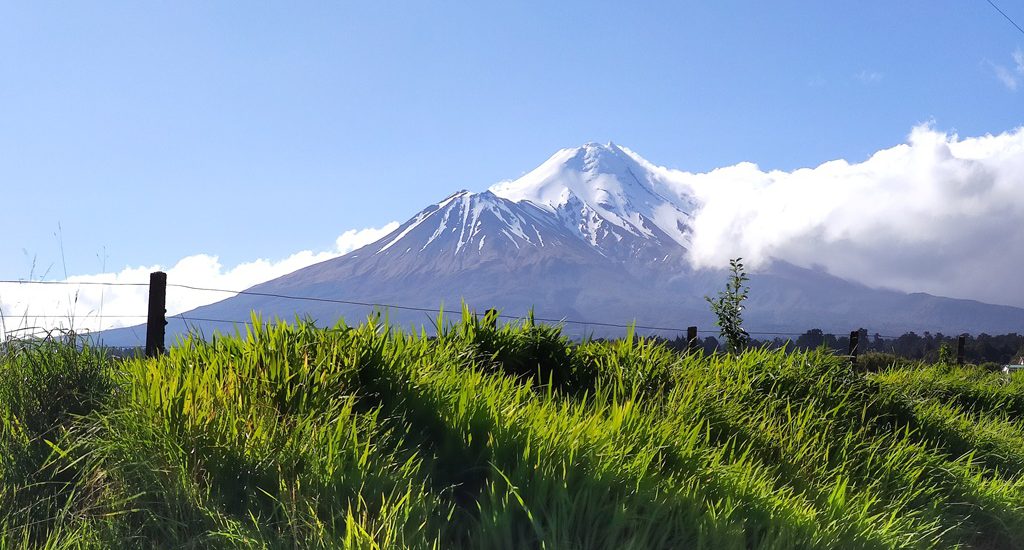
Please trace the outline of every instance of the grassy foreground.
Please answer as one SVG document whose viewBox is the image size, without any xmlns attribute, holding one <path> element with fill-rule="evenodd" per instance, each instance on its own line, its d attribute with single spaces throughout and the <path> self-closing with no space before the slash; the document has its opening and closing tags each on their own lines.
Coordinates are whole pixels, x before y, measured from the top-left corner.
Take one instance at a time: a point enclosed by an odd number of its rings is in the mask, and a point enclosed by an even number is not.
<svg viewBox="0 0 1024 550">
<path fill-rule="evenodd" d="M 9 344 L 0 355 L 0 547 L 449 548 L 1024 548 L 1024 381 L 969 368 L 929 367 L 861 375 L 830 354 L 751 351 L 739 357 L 682 356 L 643 340 L 570 345 L 554 327 L 527 324 L 494 329 L 467 317 L 436 339 L 400 333 L 375 323 L 331 329 L 258 323 L 244 336 L 178 343 L 160 360 L 118 360 L 51 342 Z"/>
</svg>

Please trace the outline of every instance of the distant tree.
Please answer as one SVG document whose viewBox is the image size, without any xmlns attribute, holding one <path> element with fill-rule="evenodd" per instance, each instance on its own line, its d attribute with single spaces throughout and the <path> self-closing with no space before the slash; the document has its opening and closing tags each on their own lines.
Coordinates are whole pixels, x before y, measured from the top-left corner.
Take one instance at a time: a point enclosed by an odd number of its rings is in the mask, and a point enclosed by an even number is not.
<svg viewBox="0 0 1024 550">
<path fill-rule="evenodd" d="M 871 350 L 874 351 L 882 352 L 886 350 L 885 342 L 879 333 L 876 332 L 872 337 L 871 346 Z"/>
<path fill-rule="evenodd" d="M 743 302 L 748 296 L 750 288 L 745 285 L 749 278 L 745 273 L 741 258 L 730 259 L 730 276 L 725 289 L 719 293 L 716 299 L 706 296 L 705 297 L 717 319 L 716 324 L 720 327 L 721 336 L 726 339 L 727 348 L 730 353 L 738 353 L 746 347 L 749 340 L 749 334 L 742 327 L 742 318 Z"/>
<path fill-rule="evenodd" d="M 825 344 L 825 337 L 823 331 L 816 328 L 809 330 L 797 338 L 796 343 L 796 347 L 803 349 L 815 349 Z"/>
<path fill-rule="evenodd" d="M 891 342 L 892 349 L 896 355 L 912 359 L 922 359 L 924 356 L 924 348 L 923 339 L 916 332 L 911 331 L 900 336 Z"/>
</svg>

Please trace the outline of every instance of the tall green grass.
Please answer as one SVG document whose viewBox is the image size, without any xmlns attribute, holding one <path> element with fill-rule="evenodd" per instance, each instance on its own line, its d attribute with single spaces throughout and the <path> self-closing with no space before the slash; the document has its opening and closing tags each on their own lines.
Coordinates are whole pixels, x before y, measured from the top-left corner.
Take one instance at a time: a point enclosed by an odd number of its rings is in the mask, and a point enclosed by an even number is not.
<svg viewBox="0 0 1024 550">
<path fill-rule="evenodd" d="M 621 341 L 570 343 L 556 327 L 531 323 L 496 326 L 467 314 L 455 324 L 439 318 L 437 337 L 398 331 L 377 320 L 324 330 L 305 323 L 271 324 L 256 319 L 244 335 L 180 341 L 159 359 L 112 359 L 95 350 L 50 342 L 7 346 L 0 355 L 0 547 L 452 548 L 1024 548 L 1024 382 L 975 369 L 891 367 L 865 376 L 827 352 L 748 351 L 740 356 L 681 354 L 631 334 Z"/>
</svg>

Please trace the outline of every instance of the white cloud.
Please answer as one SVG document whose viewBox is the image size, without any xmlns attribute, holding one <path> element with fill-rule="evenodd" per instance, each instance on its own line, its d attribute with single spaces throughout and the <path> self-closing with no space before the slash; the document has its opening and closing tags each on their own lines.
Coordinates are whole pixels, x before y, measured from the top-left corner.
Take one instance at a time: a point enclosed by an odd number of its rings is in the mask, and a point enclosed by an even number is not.
<svg viewBox="0 0 1024 550">
<path fill-rule="evenodd" d="M 215 255 L 199 254 L 186 257 L 169 267 L 156 265 L 152 266 L 127 267 L 116 273 L 104 273 L 68 277 L 67 282 L 142 283 L 142 286 L 129 286 L 6 284 L 0 285 L 0 311 L 4 315 L 0 327 L 0 341 L 9 332 L 37 327 L 58 327 L 92 331 L 144 323 L 147 307 L 149 274 L 154 271 L 166 271 L 169 283 L 216 289 L 241 290 L 319 262 L 334 258 L 377 240 L 399 227 L 396 221 L 382 227 L 346 231 L 337 238 L 334 250 L 320 252 L 302 251 L 277 261 L 260 259 L 225 268 Z M 170 287 L 167 292 L 167 313 L 172 315 L 227 298 L 233 294 L 199 291 Z M 42 315 L 55 315 L 59 317 L 36 317 Z M 118 316 L 142 315 L 142 318 Z"/>
<path fill-rule="evenodd" d="M 695 192 L 704 205 L 695 216 L 691 259 L 697 266 L 725 266 L 731 257 L 742 256 L 755 268 L 776 257 L 805 267 L 820 266 L 836 275 L 878 286 L 1024 306 L 1024 288 L 1019 284 L 1024 256 L 1024 127 L 995 136 L 964 138 L 938 131 L 927 125 L 914 128 L 905 144 L 880 151 L 864 162 L 831 161 L 811 169 L 766 172 L 747 162 L 701 174 L 675 173 L 674 180 Z"/>
<path fill-rule="evenodd" d="M 393 231 L 399 227 L 399 222 L 392 222 L 380 228 L 369 228 L 358 230 L 348 230 L 341 234 L 336 240 L 336 251 L 340 254 L 344 254 L 380 239 Z"/>
<path fill-rule="evenodd" d="M 1015 62 L 1016 68 L 1016 72 L 1019 74 L 1024 75 L 1024 52 L 1020 49 L 1016 49 L 1013 54 L 1013 58 Z"/>
</svg>

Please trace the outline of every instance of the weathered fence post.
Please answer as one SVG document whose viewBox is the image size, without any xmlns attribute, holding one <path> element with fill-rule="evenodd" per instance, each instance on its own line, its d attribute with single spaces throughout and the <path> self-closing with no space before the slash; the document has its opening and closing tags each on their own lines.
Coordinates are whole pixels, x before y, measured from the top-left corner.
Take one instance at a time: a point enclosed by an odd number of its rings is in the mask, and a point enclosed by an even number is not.
<svg viewBox="0 0 1024 550">
<path fill-rule="evenodd" d="M 166 310 L 166 293 L 167 275 L 163 272 L 154 272 L 150 274 L 149 295 L 146 338 L 146 357 L 153 357 L 165 352 L 165 327 L 167 323 L 165 318 Z"/>
<path fill-rule="evenodd" d="M 698 333 L 697 326 L 691 326 L 687 328 L 687 342 L 686 347 L 687 353 L 691 354 L 696 352 Z"/>
<path fill-rule="evenodd" d="M 956 361 L 958 366 L 963 366 L 965 357 L 965 352 L 966 334 L 962 334 L 958 336 L 957 344 Z"/>
<path fill-rule="evenodd" d="M 849 346 L 849 353 L 852 367 L 857 365 L 857 359 L 859 352 L 859 331 L 853 331 L 850 333 Z"/>
</svg>

